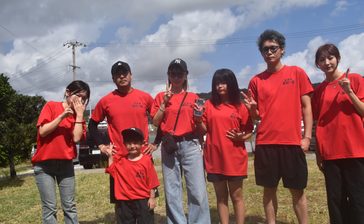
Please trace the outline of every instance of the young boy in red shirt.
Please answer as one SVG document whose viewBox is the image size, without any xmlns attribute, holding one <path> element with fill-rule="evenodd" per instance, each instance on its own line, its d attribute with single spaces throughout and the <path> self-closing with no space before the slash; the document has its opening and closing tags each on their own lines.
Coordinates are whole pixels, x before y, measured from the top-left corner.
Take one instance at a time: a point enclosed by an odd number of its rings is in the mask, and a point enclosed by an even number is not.
<svg viewBox="0 0 364 224">
<path fill-rule="evenodd" d="M 127 157 L 121 156 L 112 156 L 112 152 L 113 146 L 108 147 L 107 154 L 109 158 L 109 166 L 106 170 L 115 180 L 114 190 L 118 205 L 116 209 L 116 218 L 118 224 L 127 223 L 149 224 L 154 222 L 154 209 L 156 205 L 155 194 L 154 188 L 158 187 L 159 185 L 158 177 L 149 154 L 143 156 L 142 151 L 146 148 L 143 146 L 144 138 L 143 132 L 137 128 L 130 128 L 122 131 L 123 142 L 128 152 Z"/>
</svg>

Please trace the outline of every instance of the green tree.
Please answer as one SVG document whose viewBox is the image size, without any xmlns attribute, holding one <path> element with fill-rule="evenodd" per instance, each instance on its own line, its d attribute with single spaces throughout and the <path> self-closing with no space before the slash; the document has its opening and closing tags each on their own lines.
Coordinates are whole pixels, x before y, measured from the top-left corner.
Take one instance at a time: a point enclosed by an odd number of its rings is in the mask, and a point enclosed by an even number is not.
<svg viewBox="0 0 364 224">
<path fill-rule="evenodd" d="M 8 81 L 8 78 L 1 74 L 0 77 L 0 101 L 1 105 L 6 105 L 5 109 L 1 111 L 1 118 L 0 127 L 2 131 L 0 133 L 0 165 L 5 166 L 9 165 L 11 177 L 16 177 L 15 166 L 16 163 L 29 159 L 30 152 L 32 144 L 36 141 L 36 123 L 40 112 L 45 103 L 44 97 L 38 96 L 28 96 L 16 93 L 12 88 Z"/>
</svg>

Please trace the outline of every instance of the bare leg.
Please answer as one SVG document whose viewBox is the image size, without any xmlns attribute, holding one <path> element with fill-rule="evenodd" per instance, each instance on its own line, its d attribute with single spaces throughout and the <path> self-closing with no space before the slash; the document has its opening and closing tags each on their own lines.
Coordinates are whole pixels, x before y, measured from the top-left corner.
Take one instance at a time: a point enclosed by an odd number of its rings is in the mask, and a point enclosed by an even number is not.
<svg viewBox="0 0 364 224">
<path fill-rule="evenodd" d="M 241 181 L 229 181 L 228 183 L 230 196 L 234 209 L 236 224 L 244 224 L 245 218 L 245 208 L 243 196 L 243 182 Z"/>
<path fill-rule="evenodd" d="M 276 216 L 278 208 L 276 190 L 277 192 L 277 188 L 272 188 L 264 187 L 263 199 L 263 203 L 266 217 L 267 221 L 268 224 L 275 224 L 276 220 Z"/>
<path fill-rule="evenodd" d="M 229 217 L 228 198 L 228 192 L 227 181 L 220 181 L 218 182 L 213 182 L 214 187 L 216 195 L 217 201 L 217 206 L 221 224 L 228 224 L 229 222 Z"/>
<path fill-rule="evenodd" d="M 292 201 L 293 207 L 299 223 L 302 224 L 307 224 L 308 222 L 307 202 L 306 195 L 305 197 L 304 190 L 290 189 L 290 190 L 292 197 Z"/>
</svg>

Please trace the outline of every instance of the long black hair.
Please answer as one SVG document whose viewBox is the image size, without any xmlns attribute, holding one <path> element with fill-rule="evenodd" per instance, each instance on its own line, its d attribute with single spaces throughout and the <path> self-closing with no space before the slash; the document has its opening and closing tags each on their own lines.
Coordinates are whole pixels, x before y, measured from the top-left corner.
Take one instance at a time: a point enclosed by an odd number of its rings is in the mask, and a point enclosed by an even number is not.
<svg viewBox="0 0 364 224">
<path fill-rule="evenodd" d="M 76 81 L 72 81 L 66 88 L 71 94 L 76 94 L 85 90 L 87 99 L 85 101 L 85 105 L 87 105 L 89 101 L 90 95 L 90 89 L 88 84 L 83 81 L 79 80 L 74 80 Z"/>
<path fill-rule="evenodd" d="M 221 83 L 227 84 L 227 89 L 228 99 L 230 103 L 234 105 L 238 105 L 241 104 L 240 96 L 240 92 L 237 80 L 235 75 L 230 69 L 222 68 L 224 69 L 220 69 L 216 70 L 213 76 L 212 83 L 211 101 L 214 106 L 216 106 L 222 103 L 221 98 L 217 91 L 216 86 Z"/>
</svg>

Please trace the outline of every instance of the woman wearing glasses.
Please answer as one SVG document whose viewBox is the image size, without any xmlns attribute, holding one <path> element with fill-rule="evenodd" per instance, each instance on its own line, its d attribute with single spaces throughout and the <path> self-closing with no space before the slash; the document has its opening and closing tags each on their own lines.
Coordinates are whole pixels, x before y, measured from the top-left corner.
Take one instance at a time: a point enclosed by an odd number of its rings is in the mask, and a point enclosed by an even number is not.
<svg viewBox="0 0 364 224">
<path fill-rule="evenodd" d="M 193 107 L 195 102 L 198 97 L 195 93 L 187 92 L 187 77 L 188 73 L 186 61 L 177 58 L 170 63 L 168 69 L 168 83 L 166 91 L 157 94 L 153 104 L 151 114 L 153 118 L 153 124 L 159 127 L 163 135 L 171 134 L 177 145 L 178 149 L 172 152 L 170 147 L 162 144 L 161 151 L 162 157 L 162 168 L 166 203 L 167 223 L 210 223 L 210 217 L 204 172 L 202 152 L 198 137 L 195 132 L 195 124 L 193 120 Z M 183 201 L 182 177 L 181 173 L 185 177 L 186 183 L 188 202 L 188 217 L 186 218 L 184 210 Z"/>
<path fill-rule="evenodd" d="M 363 142 L 364 136 L 364 80 L 361 75 L 353 73 L 349 73 L 349 69 L 345 72 L 340 71 L 338 67 L 341 57 L 338 48 L 332 44 L 326 44 L 319 47 L 316 53 L 315 63 L 318 68 L 324 72 L 325 76 L 325 80 L 315 89 L 312 99 L 314 118 L 317 122 L 316 131 L 317 144 L 316 157 L 319 169 L 324 173 L 326 185 L 328 207 L 331 223 L 364 223 L 364 146 Z"/>
<path fill-rule="evenodd" d="M 37 124 L 38 131 L 37 138 L 37 150 L 32 159 L 36 182 L 40 194 L 42 206 L 42 223 L 57 223 L 56 186 L 58 184 L 65 223 L 78 223 L 77 213 L 74 194 L 75 194 L 75 181 L 73 161 L 77 153 L 75 144 L 85 137 L 86 130 L 85 122 L 83 118 L 83 114 L 90 97 L 90 90 L 88 84 L 82 81 L 72 81 L 66 88 L 63 102 L 57 102 L 51 101 L 46 103 L 41 112 Z"/>
</svg>

